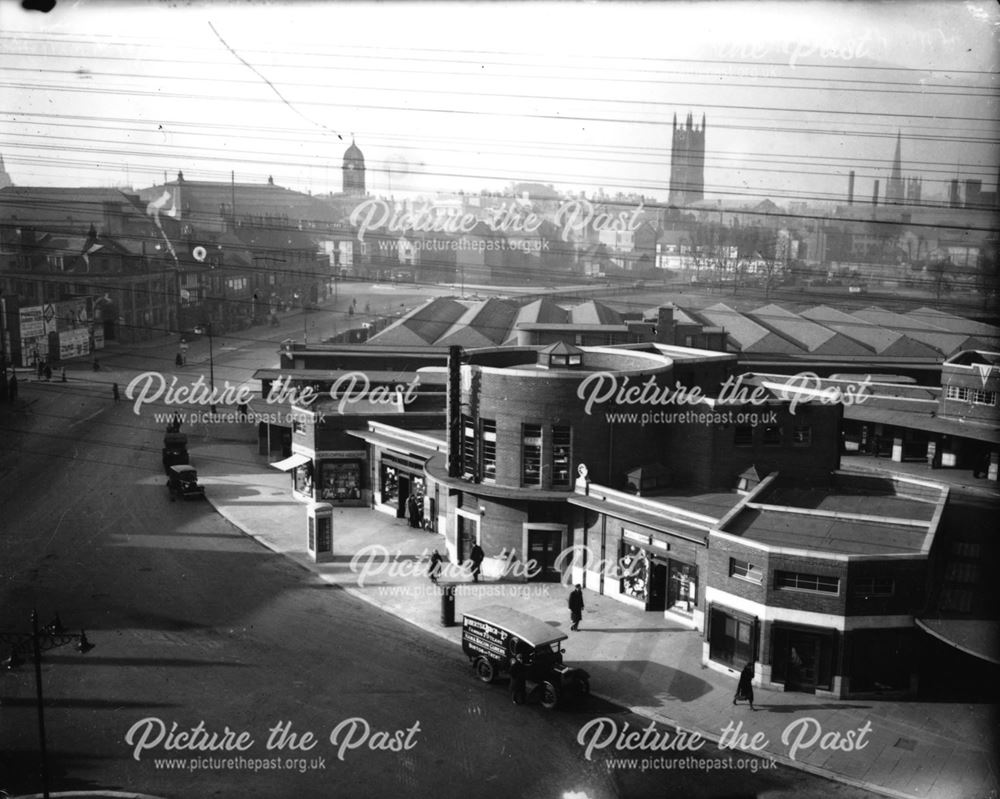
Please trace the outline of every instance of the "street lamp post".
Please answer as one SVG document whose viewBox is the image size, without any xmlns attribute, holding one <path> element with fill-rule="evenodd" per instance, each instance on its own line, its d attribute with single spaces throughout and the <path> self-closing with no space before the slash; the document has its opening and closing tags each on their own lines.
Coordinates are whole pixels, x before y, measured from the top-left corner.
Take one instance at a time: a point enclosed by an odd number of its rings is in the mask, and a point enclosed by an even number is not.
<svg viewBox="0 0 1000 799">
<path fill-rule="evenodd" d="M 210 379 L 211 401 L 210 409 L 213 416 L 216 414 L 216 408 L 214 386 L 214 356 L 213 335 L 212 322 L 208 322 L 193 329 L 198 335 L 207 334 L 209 340 L 210 370 Z"/>
<path fill-rule="evenodd" d="M 0 632 L 0 641 L 12 643 L 9 658 L 3 663 L 9 671 L 24 663 L 20 656 L 24 650 L 30 646 L 34 662 L 34 668 L 39 735 L 41 776 L 44 799 L 50 799 L 49 787 L 41 660 L 41 652 L 75 642 L 78 652 L 87 653 L 93 646 L 87 639 L 85 631 L 75 634 L 65 632 L 57 614 L 53 622 L 43 627 L 39 626 L 37 611 L 33 610 L 31 614 L 31 633 L 7 632 Z"/>
</svg>

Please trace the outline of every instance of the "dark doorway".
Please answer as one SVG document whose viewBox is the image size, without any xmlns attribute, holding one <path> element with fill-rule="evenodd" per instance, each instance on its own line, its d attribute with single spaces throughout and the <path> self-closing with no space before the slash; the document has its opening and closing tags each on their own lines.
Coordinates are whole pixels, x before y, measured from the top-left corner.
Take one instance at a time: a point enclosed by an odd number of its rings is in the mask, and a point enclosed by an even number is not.
<svg viewBox="0 0 1000 799">
<path fill-rule="evenodd" d="M 399 473 L 398 478 L 398 491 L 396 515 L 397 518 L 406 518 L 407 503 L 410 493 L 410 477 Z"/>
<path fill-rule="evenodd" d="M 562 576 L 556 568 L 556 562 L 562 547 L 562 540 L 563 534 L 561 530 L 536 529 L 528 529 L 527 533 L 528 541 L 528 549 L 527 556 L 533 568 L 533 580 L 547 582 L 558 582 Z"/>
<path fill-rule="evenodd" d="M 477 542 L 477 522 L 464 516 L 459 515 L 456 517 L 457 523 L 457 536 L 456 540 L 457 548 L 457 557 L 458 563 L 463 563 L 469 558 L 472 548 Z"/>
<path fill-rule="evenodd" d="M 810 633 L 788 630 L 783 648 L 782 656 L 785 666 L 785 691 L 815 693 L 817 685 L 821 651 L 821 637 Z"/>
<path fill-rule="evenodd" d="M 649 588 L 647 607 L 647 611 L 664 611 L 666 607 L 667 595 L 667 583 L 668 569 L 667 564 L 655 559 L 651 561 Z"/>
</svg>

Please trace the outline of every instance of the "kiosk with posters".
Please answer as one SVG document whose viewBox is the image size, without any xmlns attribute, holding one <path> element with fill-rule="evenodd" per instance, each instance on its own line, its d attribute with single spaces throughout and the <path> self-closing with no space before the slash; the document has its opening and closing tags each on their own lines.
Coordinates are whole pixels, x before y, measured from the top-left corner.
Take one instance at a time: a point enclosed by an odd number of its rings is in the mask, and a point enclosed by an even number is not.
<svg viewBox="0 0 1000 799">
<path fill-rule="evenodd" d="M 328 503 L 311 503 L 307 508 L 307 548 L 313 561 L 317 563 L 331 561 L 333 557 L 333 506 Z"/>
</svg>

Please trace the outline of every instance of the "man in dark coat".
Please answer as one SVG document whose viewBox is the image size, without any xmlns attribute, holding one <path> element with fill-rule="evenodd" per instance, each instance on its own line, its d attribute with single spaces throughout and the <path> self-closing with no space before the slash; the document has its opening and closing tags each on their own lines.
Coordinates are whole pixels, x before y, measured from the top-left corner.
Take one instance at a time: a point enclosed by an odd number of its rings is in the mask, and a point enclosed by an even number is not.
<svg viewBox="0 0 1000 799">
<path fill-rule="evenodd" d="M 477 542 L 472 548 L 470 554 L 472 576 L 474 582 L 478 582 L 481 572 L 481 566 L 485 555 L 483 550 Z"/>
<path fill-rule="evenodd" d="M 581 620 L 584 607 L 584 602 L 581 585 L 577 584 L 569 597 L 568 604 L 571 614 L 571 630 L 576 631 Z"/>
<path fill-rule="evenodd" d="M 732 704 L 735 705 L 739 699 L 748 700 L 751 710 L 755 710 L 754 705 L 754 694 L 752 682 L 754 675 L 754 664 L 751 660 L 745 666 L 741 672 L 736 692 L 734 696 Z"/>
</svg>

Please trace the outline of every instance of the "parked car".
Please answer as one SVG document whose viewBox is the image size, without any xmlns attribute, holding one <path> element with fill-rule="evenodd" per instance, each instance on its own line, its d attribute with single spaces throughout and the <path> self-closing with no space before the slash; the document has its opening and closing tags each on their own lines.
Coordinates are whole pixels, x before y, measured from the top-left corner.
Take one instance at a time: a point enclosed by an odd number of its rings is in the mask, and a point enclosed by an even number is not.
<svg viewBox="0 0 1000 799">
<path fill-rule="evenodd" d="M 513 686 L 513 701 L 520 703 L 536 696 L 546 709 L 554 709 L 566 700 L 587 695 L 590 690 L 589 675 L 584 669 L 567 666 L 563 662 L 563 650 L 559 644 L 569 636 L 546 623 L 527 614 L 498 605 L 463 614 L 462 647 L 478 678 L 483 682 L 491 683 L 502 677 L 512 678 L 512 667 L 521 686 Z"/>
<path fill-rule="evenodd" d="M 204 498 L 205 494 L 204 486 L 199 485 L 196 469 L 189 465 L 174 465 L 167 468 L 167 485 L 171 501 L 177 499 Z"/>
</svg>

